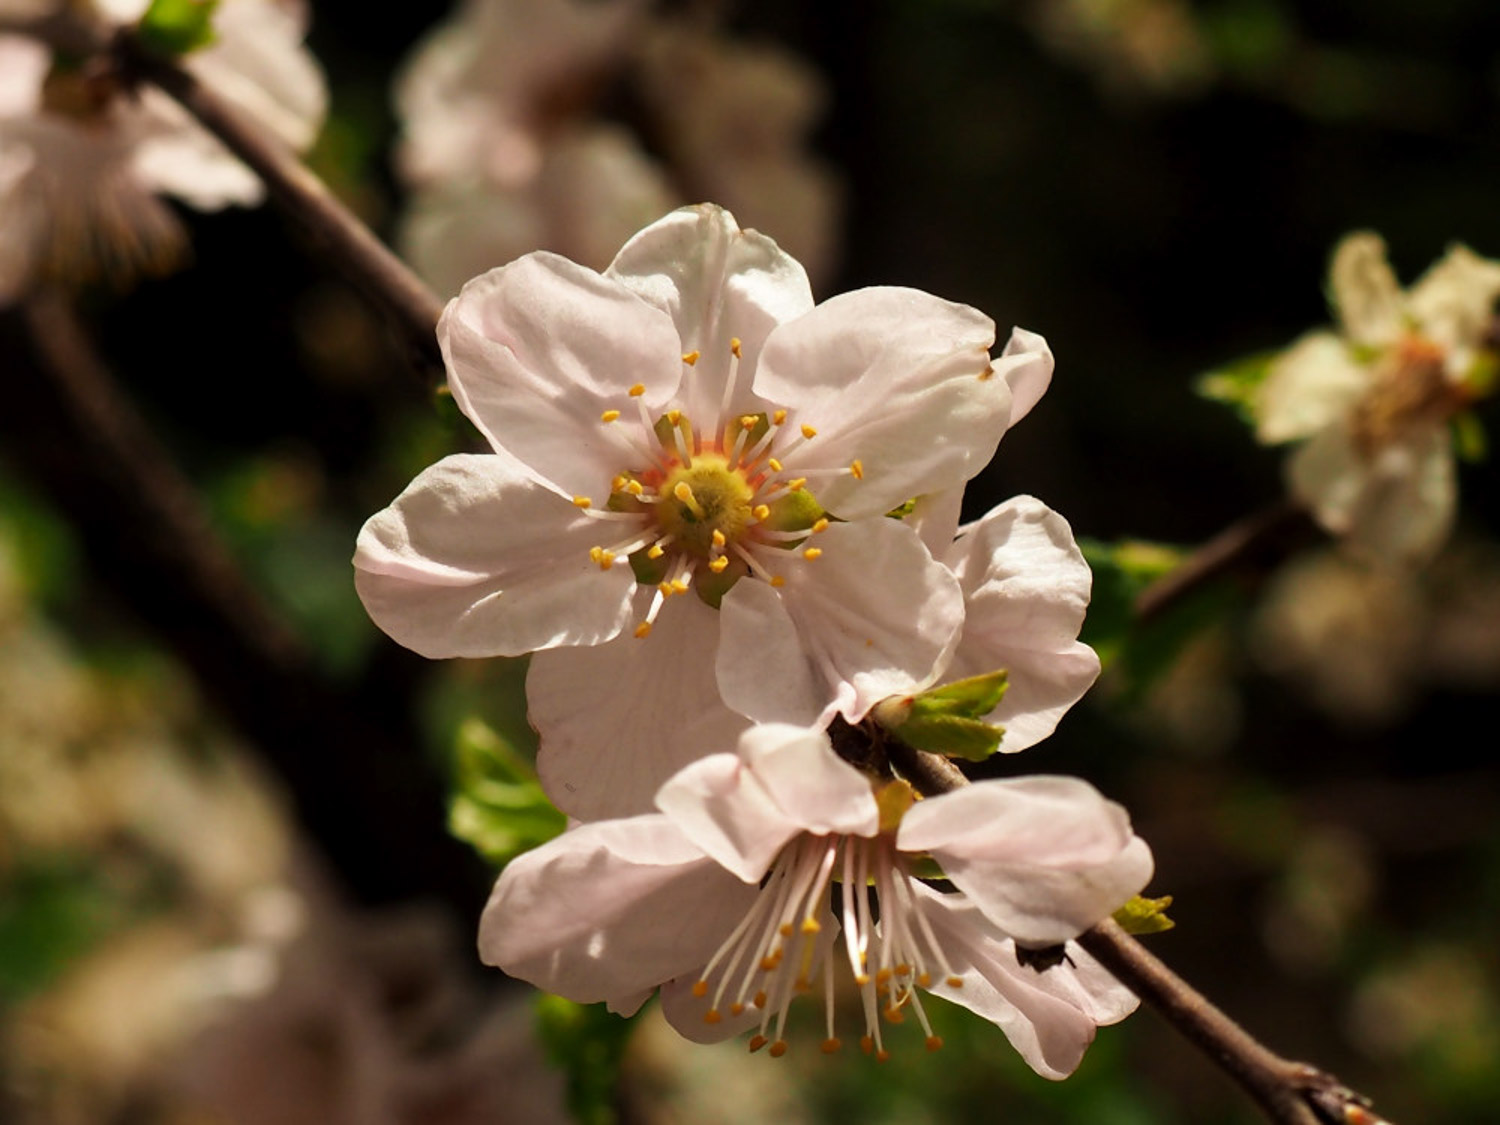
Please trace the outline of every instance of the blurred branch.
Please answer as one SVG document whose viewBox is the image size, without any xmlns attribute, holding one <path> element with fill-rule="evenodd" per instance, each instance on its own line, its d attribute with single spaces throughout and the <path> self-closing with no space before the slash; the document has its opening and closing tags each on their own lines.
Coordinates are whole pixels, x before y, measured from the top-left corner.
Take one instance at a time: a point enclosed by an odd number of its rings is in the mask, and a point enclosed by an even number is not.
<svg viewBox="0 0 1500 1125">
<path fill-rule="evenodd" d="M 74 527 L 94 575 L 180 658 L 206 695 L 259 749 L 287 786 L 302 824 L 355 896 L 367 903 L 434 896 L 469 918 L 476 916 L 489 878 L 475 856 L 446 833 L 444 787 L 434 767 L 422 754 L 410 718 L 410 678 L 372 676 L 356 687 L 333 683 L 320 673 L 305 645 L 279 618 L 236 564 L 187 481 L 98 357 L 65 298 L 44 292 L 0 320 L 0 328 L 24 327 L 31 348 L 16 347 L 17 363 L 0 416 L 0 444 L 8 460 L 51 499 Z"/>
<path fill-rule="evenodd" d="M 1178 976 L 1110 918 L 1082 933 L 1076 940 L 1110 972 L 1159 1013 L 1245 1089 L 1276 1125 L 1389 1125 L 1368 1110 L 1369 1100 L 1344 1086 L 1336 1077 L 1307 1064 L 1286 1060 L 1268 1049 Z M 900 773 L 927 795 L 950 791 L 968 782 L 949 760 L 893 742 L 886 744 L 887 754 Z"/>
<path fill-rule="evenodd" d="M 1288 500 L 1244 518 L 1229 526 L 1192 552 L 1175 568 L 1141 591 L 1135 602 L 1135 616 L 1140 623 L 1152 620 L 1207 583 L 1243 567 L 1254 565 L 1263 566 L 1269 561 L 1279 561 L 1292 547 L 1311 536 L 1314 526 L 1306 510 Z"/>
</svg>

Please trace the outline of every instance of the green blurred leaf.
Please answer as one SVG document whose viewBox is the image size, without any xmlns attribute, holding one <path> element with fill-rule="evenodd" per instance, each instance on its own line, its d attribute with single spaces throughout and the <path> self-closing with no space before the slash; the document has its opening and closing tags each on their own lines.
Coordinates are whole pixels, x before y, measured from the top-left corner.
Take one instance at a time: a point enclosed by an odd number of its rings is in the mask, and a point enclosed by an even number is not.
<svg viewBox="0 0 1500 1125">
<path fill-rule="evenodd" d="M 614 1094 L 621 1063 L 636 1017 L 623 1018 L 608 1011 L 604 1004 L 583 1005 L 543 992 L 535 1001 L 536 1026 L 539 1039 L 550 1060 L 564 1072 L 569 1107 L 580 1125 L 611 1125 L 618 1120 Z"/>
<path fill-rule="evenodd" d="M 1463 461 L 1473 464 L 1481 463 L 1487 458 L 1488 450 L 1487 435 L 1477 414 L 1473 410 L 1461 412 L 1452 419 L 1452 431 L 1456 455 Z"/>
<path fill-rule="evenodd" d="M 153 0 L 141 19 L 137 32 L 141 41 L 154 50 L 171 55 L 181 55 L 211 44 L 217 36 L 211 23 L 219 0 Z"/>
<path fill-rule="evenodd" d="M 490 862 L 501 867 L 518 855 L 555 837 L 566 828 L 566 817 L 549 802 L 530 764 L 508 741 L 481 720 L 471 718 L 462 724 L 457 735 L 455 790 L 449 809 L 449 830 L 476 849 Z"/>
<path fill-rule="evenodd" d="M 1246 356 L 1200 376 L 1195 383 L 1195 391 L 1202 397 L 1231 406 L 1244 421 L 1253 426 L 1257 421 L 1257 406 L 1260 390 L 1274 362 L 1280 355 L 1280 351 L 1269 351 Z"/>
</svg>

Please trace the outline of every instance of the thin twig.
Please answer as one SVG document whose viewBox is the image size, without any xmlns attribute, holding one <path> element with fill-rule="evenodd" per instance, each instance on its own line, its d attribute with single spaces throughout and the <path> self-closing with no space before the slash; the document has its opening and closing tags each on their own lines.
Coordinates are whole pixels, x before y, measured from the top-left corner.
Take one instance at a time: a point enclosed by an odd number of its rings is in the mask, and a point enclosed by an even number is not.
<svg viewBox="0 0 1500 1125">
<path fill-rule="evenodd" d="M 176 100 L 263 180 L 273 201 L 301 227 L 315 248 L 374 303 L 394 318 L 394 323 L 407 342 L 425 386 L 444 367 L 434 331 L 444 303 L 278 139 L 214 92 L 176 61 L 153 53 L 126 29 L 116 36 L 115 47 L 129 75 L 149 80 Z"/>
<path fill-rule="evenodd" d="M 1368 1109 L 1370 1102 L 1327 1073 L 1309 1065 L 1288 1060 L 1272 1052 L 1190 986 L 1110 918 L 1079 935 L 1078 943 L 1241 1085 L 1277 1125 L 1383 1125 Z M 950 791 L 969 783 L 962 773 L 947 759 L 892 741 L 885 746 L 892 765 L 918 789 L 928 795 Z"/>
<path fill-rule="evenodd" d="M 1289 501 L 1285 501 L 1244 518 L 1229 526 L 1192 552 L 1178 566 L 1143 590 L 1137 597 L 1134 608 L 1137 620 L 1143 622 L 1153 619 L 1208 582 L 1273 553 L 1283 552 L 1287 544 L 1299 541 L 1311 533 L 1313 525 L 1305 509 Z"/>
</svg>

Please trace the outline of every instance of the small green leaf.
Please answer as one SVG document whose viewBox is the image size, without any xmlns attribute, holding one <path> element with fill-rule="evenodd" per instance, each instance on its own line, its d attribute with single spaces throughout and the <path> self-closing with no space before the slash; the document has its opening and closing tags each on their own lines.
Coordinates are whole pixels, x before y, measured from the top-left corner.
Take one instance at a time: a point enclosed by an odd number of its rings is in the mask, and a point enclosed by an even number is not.
<svg viewBox="0 0 1500 1125">
<path fill-rule="evenodd" d="M 544 843 L 564 831 L 567 818 L 549 802 L 530 764 L 500 735 L 478 718 L 464 721 L 457 736 L 455 791 L 449 809 L 449 831 L 478 850 L 491 863 L 501 867 L 519 854 Z"/>
<path fill-rule="evenodd" d="M 1169 895 L 1153 899 L 1137 895 L 1116 911 L 1113 916 L 1116 922 L 1128 933 L 1135 935 L 1160 933 L 1175 927 L 1175 922 L 1164 913 L 1174 899 Z"/>
<path fill-rule="evenodd" d="M 170 55 L 182 55 L 214 43 L 216 36 L 212 22 L 219 0 L 153 0 L 138 25 L 137 35 L 145 45 L 159 52 Z"/>
<path fill-rule="evenodd" d="M 1195 389 L 1200 396 L 1232 407 L 1248 423 L 1253 425 L 1257 422 L 1259 390 L 1281 352 L 1272 351 L 1258 353 L 1236 360 L 1202 375 L 1196 380 Z"/>
<path fill-rule="evenodd" d="M 1471 410 L 1457 414 L 1452 421 L 1452 430 L 1456 455 L 1463 461 L 1473 464 L 1481 463 L 1487 458 L 1488 452 L 1487 436 L 1480 420 L 1475 412 Z"/>
<path fill-rule="evenodd" d="M 875 721 L 910 745 L 919 749 L 980 762 L 997 751 L 1003 736 L 1003 727 L 982 721 L 1000 704 L 1008 685 L 1006 672 L 1001 670 L 967 678 L 910 696 L 891 697 L 878 704 L 871 714 Z"/>
<path fill-rule="evenodd" d="M 1000 726 L 958 716 L 938 715 L 927 718 L 911 720 L 901 726 L 897 733 L 903 741 L 918 749 L 976 762 L 985 760 L 998 750 L 1004 731 Z"/>
</svg>

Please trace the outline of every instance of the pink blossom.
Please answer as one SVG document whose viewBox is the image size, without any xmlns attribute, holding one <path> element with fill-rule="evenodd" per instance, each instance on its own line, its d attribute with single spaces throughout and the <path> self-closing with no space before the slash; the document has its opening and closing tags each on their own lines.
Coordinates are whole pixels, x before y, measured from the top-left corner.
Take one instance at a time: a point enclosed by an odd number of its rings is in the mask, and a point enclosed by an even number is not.
<svg viewBox="0 0 1500 1125">
<path fill-rule="evenodd" d="M 481 921 L 479 947 L 484 961 L 560 995 L 630 1014 L 660 987 L 666 1018 L 685 1037 L 708 1043 L 757 1027 L 749 1047 L 784 1053 L 787 1011 L 795 995 L 822 989 L 826 1014 L 825 1052 L 839 1048 L 833 999 L 836 962 L 846 961 L 864 1008 L 863 1048 L 884 1058 L 886 1024 L 914 1016 L 931 1048 L 938 1047 L 919 994 L 923 990 L 963 1005 L 996 1023 L 1037 1073 L 1058 1079 L 1073 1071 L 1099 1024 L 1115 1022 L 1133 1010 L 1136 1000 L 1073 943 L 1061 965 L 1040 972 L 1017 962 L 1017 948 L 1064 944 L 1109 914 L 1145 885 L 1153 869 L 1149 849 L 1130 829 L 1126 813 L 1081 781 L 1056 776 L 989 781 L 916 803 L 905 781 L 870 778 L 836 756 L 823 733 L 779 724 L 756 727 L 741 737 L 738 753 L 705 756 L 674 775 L 657 794 L 658 813 L 584 824 L 513 862 L 500 877 Z M 917 877 L 934 860 L 958 893 L 941 893 Z"/>
</svg>

